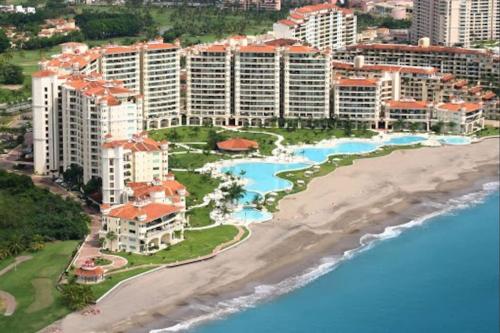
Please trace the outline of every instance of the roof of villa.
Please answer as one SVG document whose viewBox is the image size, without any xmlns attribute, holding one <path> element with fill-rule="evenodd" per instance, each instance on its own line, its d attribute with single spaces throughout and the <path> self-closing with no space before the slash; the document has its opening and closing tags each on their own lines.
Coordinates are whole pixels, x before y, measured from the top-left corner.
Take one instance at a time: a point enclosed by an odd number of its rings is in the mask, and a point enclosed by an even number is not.
<svg viewBox="0 0 500 333">
<path fill-rule="evenodd" d="M 93 260 L 89 259 L 90 260 L 86 260 L 84 264 L 75 271 L 75 275 L 82 277 L 98 277 L 103 275 L 105 270 L 101 267 L 94 264 Z"/>
<path fill-rule="evenodd" d="M 394 100 L 390 100 L 386 102 L 387 106 L 391 108 L 406 109 L 424 109 L 428 107 L 429 102 L 425 101 L 408 101 L 400 100 L 398 101 Z"/>
<path fill-rule="evenodd" d="M 133 152 L 141 152 L 158 151 L 162 150 L 162 145 L 166 143 L 166 141 L 159 142 L 152 139 L 148 137 L 142 133 L 135 135 L 131 139 L 127 140 L 117 140 L 105 142 L 102 146 L 104 148 L 111 148 L 122 147 L 125 149 L 131 150 Z M 110 137 L 108 135 L 108 140 Z"/>
<path fill-rule="evenodd" d="M 186 190 L 186 187 L 181 183 L 176 180 L 170 179 L 168 180 L 161 181 L 155 182 L 131 182 L 127 183 L 127 187 L 129 187 L 133 192 L 133 196 L 136 198 L 141 198 L 150 196 L 151 193 L 156 192 L 164 191 L 166 196 L 170 197 L 174 197 L 179 196 L 181 191 L 186 191 L 184 196 L 189 194 Z"/>
<path fill-rule="evenodd" d="M 133 203 L 125 203 L 127 204 L 120 205 L 115 208 L 111 208 L 110 211 L 105 214 L 106 216 L 118 218 L 126 220 L 135 220 L 141 223 L 147 223 L 155 220 L 164 216 L 166 216 L 181 210 L 180 208 L 174 205 L 167 204 L 161 203 L 149 203 L 142 205 L 137 205 Z M 140 220 L 140 217 L 144 217 L 145 218 Z"/>
<path fill-rule="evenodd" d="M 364 64 L 361 68 L 356 68 L 353 63 L 344 62 L 340 61 L 332 61 L 332 68 L 334 69 L 359 70 L 370 71 L 379 72 L 377 71 L 386 72 L 398 72 L 403 73 L 424 74 L 428 74 L 428 75 L 437 73 L 438 69 L 431 67 L 409 66 L 393 65 L 379 64 L 375 65 L 369 64 Z"/>
<path fill-rule="evenodd" d="M 474 111 L 479 110 L 483 107 L 480 103 L 466 102 L 451 102 L 449 103 L 441 103 L 437 105 L 437 108 L 443 110 L 453 112 L 458 112 L 464 110 L 467 112 L 471 112 Z"/>
<path fill-rule="evenodd" d="M 338 85 L 343 86 L 376 86 L 378 82 L 378 80 L 374 78 L 342 78 L 338 80 Z"/>
<path fill-rule="evenodd" d="M 232 151 L 245 151 L 253 149 L 258 149 L 259 145 L 256 141 L 249 140 L 241 138 L 233 138 L 228 140 L 222 141 L 217 143 L 217 147 L 221 150 Z"/>
</svg>

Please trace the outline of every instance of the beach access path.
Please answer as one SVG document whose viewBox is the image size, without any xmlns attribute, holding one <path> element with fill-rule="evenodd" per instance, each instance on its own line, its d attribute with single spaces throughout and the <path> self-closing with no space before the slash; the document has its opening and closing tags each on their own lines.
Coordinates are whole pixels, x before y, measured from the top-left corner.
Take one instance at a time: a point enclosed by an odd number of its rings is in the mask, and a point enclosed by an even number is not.
<svg viewBox="0 0 500 333">
<path fill-rule="evenodd" d="M 252 292 L 255 286 L 265 283 L 275 283 L 317 264 L 321 257 L 334 255 L 358 247 L 360 237 L 367 233 L 379 233 L 388 226 L 407 222 L 423 213 L 422 208 L 412 209 L 426 201 L 444 201 L 462 191 L 467 191 L 489 179 L 498 179 L 499 145 L 500 139 L 496 138 L 465 146 L 448 146 L 407 150 L 398 150 L 386 156 L 356 160 L 353 166 L 342 167 L 325 176 L 313 179 L 305 191 L 285 197 L 280 203 L 280 211 L 276 213 L 272 221 L 251 226 L 252 236 L 249 240 L 217 256 L 211 260 L 152 273 L 126 283 L 96 305 L 101 313 L 90 318 L 77 313 L 69 314 L 57 324 L 62 332 L 146 332 L 150 329 L 171 326 L 199 313 L 204 306 L 211 305 L 219 300 Z"/>
</svg>

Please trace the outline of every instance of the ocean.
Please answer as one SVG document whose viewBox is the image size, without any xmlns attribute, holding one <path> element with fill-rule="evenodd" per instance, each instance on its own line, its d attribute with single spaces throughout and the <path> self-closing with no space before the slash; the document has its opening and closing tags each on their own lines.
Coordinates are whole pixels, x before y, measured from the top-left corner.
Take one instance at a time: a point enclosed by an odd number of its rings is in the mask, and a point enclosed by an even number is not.
<svg viewBox="0 0 500 333">
<path fill-rule="evenodd" d="M 419 333 L 449 332 L 458 333 L 499 333 L 499 200 L 498 183 L 485 185 L 484 190 L 451 200 L 440 208 L 440 212 L 408 223 L 402 226 L 387 228 L 383 234 L 364 236 L 361 248 L 347 252 L 342 258 L 325 258 L 321 264 L 300 276 L 294 277 L 273 286 L 259 286 L 254 294 L 222 302 L 211 309 L 206 309 L 208 315 L 168 328 L 153 332 L 187 331 L 198 333 L 268 332 L 291 333 L 299 332 L 386 333 L 390 332 Z"/>
</svg>

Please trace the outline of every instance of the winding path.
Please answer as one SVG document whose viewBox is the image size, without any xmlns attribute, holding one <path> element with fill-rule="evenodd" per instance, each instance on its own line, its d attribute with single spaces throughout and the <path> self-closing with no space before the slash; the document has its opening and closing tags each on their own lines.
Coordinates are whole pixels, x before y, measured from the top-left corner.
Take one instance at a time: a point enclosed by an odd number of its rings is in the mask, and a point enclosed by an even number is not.
<svg viewBox="0 0 500 333">
<path fill-rule="evenodd" d="M 11 316 L 15 311 L 17 304 L 14 296 L 6 291 L 0 290 L 0 300 L 3 306 L 4 316 Z M 14 262 L 10 264 L 4 268 L 0 271 L 0 277 L 16 267 L 19 264 L 28 260 L 32 259 L 32 256 L 19 256 L 15 258 Z"/>
</svg>

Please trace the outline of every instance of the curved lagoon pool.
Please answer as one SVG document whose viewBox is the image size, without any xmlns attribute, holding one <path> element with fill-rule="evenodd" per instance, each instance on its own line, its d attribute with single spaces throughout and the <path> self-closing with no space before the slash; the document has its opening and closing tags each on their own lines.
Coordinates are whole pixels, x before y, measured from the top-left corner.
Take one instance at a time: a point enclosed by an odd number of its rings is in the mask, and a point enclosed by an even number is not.
<svg viewBox="0 0 500 333">
<path fill-rule="evenodd" d="M 302 156 L 315 163 L 320 164 L 326 161 L 330 155 L 356 154 L 360 154 L 367 153 L 371 152 L 375 150 L 379 147 L 377 144 L 371 142 L 355 141 L 345 141 L 337 144 L 331 147 L 312 147 L 298 148 L 293 151 L 298 156 Z"/>
<path fill-rule="evenodd" d="M 410 145 L 419 143 L 424 141 L 428 139 L 427 138 L 422 136 L 414 135 L 408 135 L 404 136 L 397 136 L 390 139 L 384 142 L 385 145 Z"/>
<path fill-rule="evenodd" d="M 230 171 L 233 175 L 240 176 L 249 182 L 244 187 L 247 192 L 256 192 L 263 194 L 274 191 L 281 191 L 292 188 L 293 184 L 287 180 L 279 178 L 274 174 L 281 172 L 308 168 L 311 165 L 304 163 L 279 163 L 257 162 L 241 162 L 221 169 L 222 172 Z M 253 195 L 250 199 L 253 200 Z"/>
<path fill-rule="evenodd" d="M 257 197 L 259 201 L 263 201 L 263 197 L 260 193 L 252 191 L 246 191 L 243 198 L 239 199 L 238 202 L 241 205 L 250 205 L 254 203 L 254 201 L 256 198 Z"/>
<path fill-rule="evenodd" d="M 246 207 L 241 210 L 235 212 L 230 216 L 233 218 L 240 221 L 245 224 L 250 223 L 261 222 L 269 220 L 272 218 L 272 214 L 268 212 L 264 212 L 250 207 Z"/>
<path fill-rule="evenodd" d="M 469 144 L 471 143 L 471 139 L 467 137 L 461 136 L 442 136 L 438 138 L 438 141 L 443 144 L 452 145 L 464 145 Z"/>
</svg>

